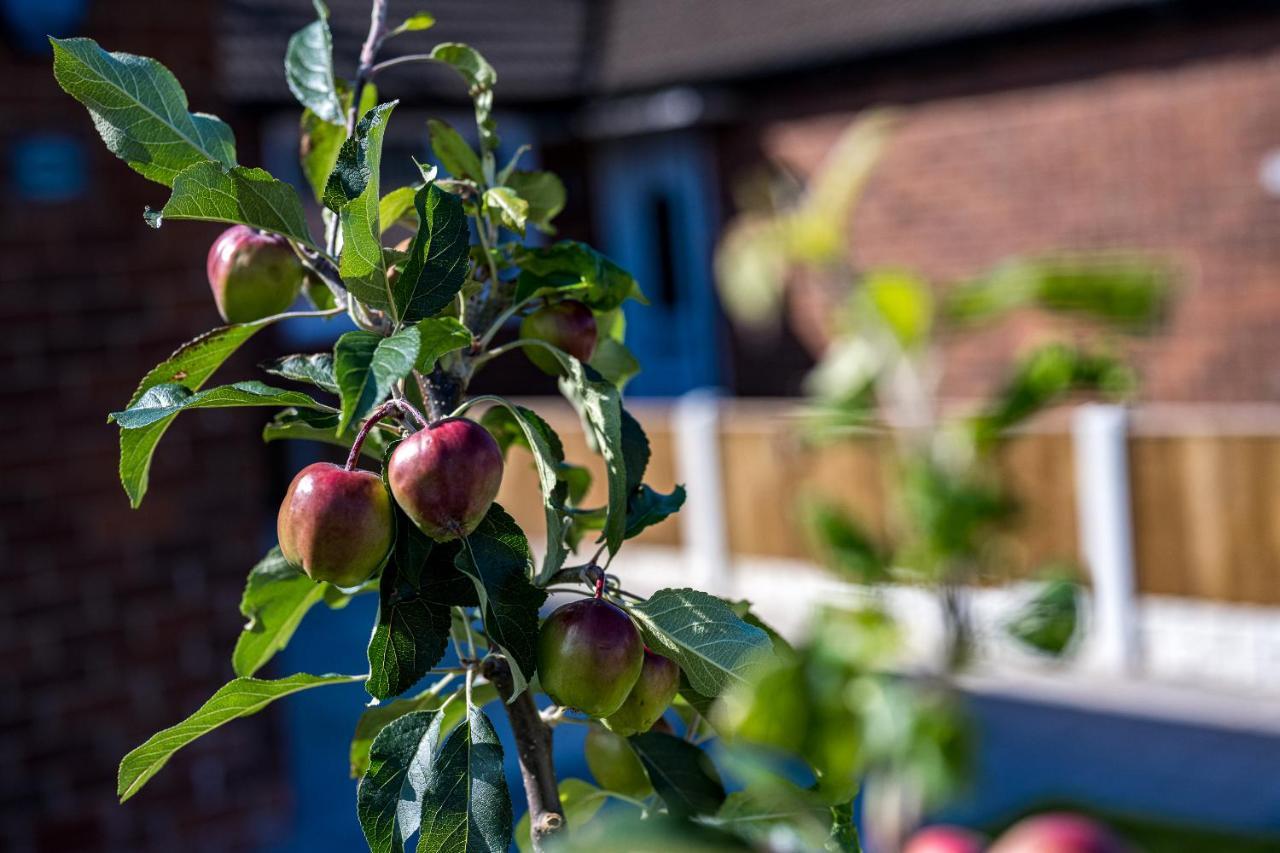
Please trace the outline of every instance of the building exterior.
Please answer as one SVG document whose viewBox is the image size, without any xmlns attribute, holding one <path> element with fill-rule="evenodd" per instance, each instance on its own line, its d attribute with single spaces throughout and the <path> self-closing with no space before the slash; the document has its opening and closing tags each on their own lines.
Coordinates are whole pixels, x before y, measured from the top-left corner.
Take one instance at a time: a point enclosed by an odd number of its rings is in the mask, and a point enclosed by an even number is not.
<svg viewBox="0 0 1280 853">
<path fill-rule="evenodd" d="M 468 40 L 488 56 L 499 71 L 498 101 L 510 147 L 532 140 L 542 161 L 568 175 L 571 200 L 562 231 L 590 237 L 638 275 L 658 309 L 634 314 L 633 340 L 649 366 L 632 393 L 663 396 L 708 383 L 750 396 L 794 393 L 810 357 L 787 330 L 737 329 L 718 313 L 708 266 L 717 226 L 733 213 L 737 185 L 765 162 L 803 176 L 815 168 L 841 129 L 863 108 L 890 105 L 902 108 L 902 123 L 850 226 L 858 264 L 909 267 L 943 283 L 968 277 L 1013 254 L 1120 248 L 1170 259 L 1181 274 L 1178 304 L 1163 333 L 1136 348 L 1149 400 L 1252 403 L 1280 399 L 1279 195 L 1280 173 L 1280 11 L 1269 3 L 1129 0 L 1002 0 L 998 2 L 788 2 L 638 0 L 598 3 L 557 0 L 526 16 L 512 0 L 482 4 L 437 3 L 437 27 L 394 49 L 412 52 L 440 40 Z M 275 61 L 290 30 L 310 13 L 291 0 L 229 4 L 222 45 L 224 95 L 263 117 L 291 102 Z M 1043 331 L 1043 320 L 1023 317 L 951 347 L 947 393 L 966 398 L 991 385 L 1001 363 Z M 457 83 L 442 71 L 409 64 L 386 76 L 383 92 L 427 111 L 460 104 Z M 368 18 L 364 0 L 344 0 L 333 7 L 339 49 L 353 55 Z M 817 322 L 801 313 L 791 319 L 803 327 Z"/>
</svg>

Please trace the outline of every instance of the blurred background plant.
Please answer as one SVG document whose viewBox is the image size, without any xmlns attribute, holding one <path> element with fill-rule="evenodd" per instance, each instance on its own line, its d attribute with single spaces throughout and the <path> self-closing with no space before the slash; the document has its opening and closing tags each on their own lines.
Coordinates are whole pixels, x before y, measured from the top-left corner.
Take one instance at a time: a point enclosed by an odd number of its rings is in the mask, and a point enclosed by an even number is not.
<svg viewBox="0 0 1280 853">
<path fill-rule="evenodd" d="M 879 849 L 897 849 L 928 807 L 935 807 L 962 784 L 970 746 L 964 716 L 950 682 L 970 659 L 973 636 L 966 590 L 1013 579 L 1001 556 L 1001 529 L 1017 511 L 1017 500 L 1003 481 L 995 456 L 1010 432 L 1049 407 L 1090 394 L 1123 401 L 1136 388 L 1136 378 L 1114 343 L 1117 335 L 1140 334 L 1158 327 L 1172 296 L 1172 270 L 1156 259 L 1120 254 L 1078 254 L 1012 259 L 971 280 L 937 286 L 904 269 L 858 269 L 849 236 L 852 212 L 882 150 L 892 141 L 894 115 L 875 111 L 850 126 L 806 188 L 761 195 L 782 202 L 744 214 L 725 230 L 716 264 L 722 299 L 739 320 L 766 323 L 780 314 L 788 284 L 800 276 L 829 301 L 833 335 L 808 380 L 807 436 L 815 442 L 876 439 L 884 444 L 893 512 L 887 537 L 876 537 L 869 527 L 833 503 L 810 498 L 806 513 L 816 548 L 830 567 L 858 585 L 916 584 L 934 591 L 945 628 L 939 656 L 931 668 L 902 679 L 885 675 L 899 645 L 892 619 L 874 601 L 858 613 L 820 612 L 808 643 L 723 705 L 715 716 L 729 738 L 801 755 L 816 773 L 815 790 L 833 803 L 853 795 L 861 778 L 870 780 L 871 825 Z M 1066 334 L 1038 342 L 1009 365 L 1005 383 L 992 398 L 960 409 L 944 405 L 937 394 L 945 367 L 937 343 L 1024 309 L 1067 314 L 1073 321 Z M 1009 636 L 1039 654 L 1068 654 L 1082 625 L 1078 569 L 1058 563 L 1039 568 L 1020 608 L 1003 620 Z"/>
</svg>

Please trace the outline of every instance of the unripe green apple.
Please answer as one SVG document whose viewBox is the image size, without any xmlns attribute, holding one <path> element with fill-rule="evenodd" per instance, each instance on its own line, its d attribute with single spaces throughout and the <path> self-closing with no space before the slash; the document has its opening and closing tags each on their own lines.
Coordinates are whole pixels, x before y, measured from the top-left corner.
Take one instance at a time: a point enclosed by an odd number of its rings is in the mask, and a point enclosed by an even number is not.
<svg viewBox="0 0 1280 853">
<path fill-rule="evenodd" d="M 463 418 L 447 418 L 436 422 L 403 440 L 394 450 L 388 463 L 388 480 L 392 494 L 400 507 L 421 530 L 436 541 L 447 541 L 470 534 L 482 521 L 496 497 L 503 475 L 503 453 L 490 433 L 476 422 Z"/>
<path fill-rule="evenodd" d="M 624 702 L 639 677 L 643 664 L 643 643 L 638 630 L 624 611 L 603 599 L 583 599 L 560 607 L 543 622 L 539 638 L 538 672 L 542 689 L 558 704 L 575 709 L 595 718 L 613 714 Z"/>
<path fill-rule="evenodd" d="M 250 322 L 284 312 L 297 299 L 306 271 L 284 237 L 237 224 L 223 232 L 211 246 L 207 259 L 207 275 L 219 313 L 225 321 L 232 323 Z"/>
<path fill-rule="evenodd" d="M 329 463 L 315 463 L 301 470 L 291 483 L 281 504 L 277 521 L 279 543 L 283 556 L 316 581 L 326 581 L 341 587 L 354 587 L 364 582 L 383 564 L 393 544 L 393 518 L 390 500 L 380 477 L 370 471 L 351 470 Z"/>
<path fill-rule="evenodd" d="M 520 337 L 544 341 L 573 356 L 585 364 L 589 361 L 594 353 L 597 339 L 597 326 L 593 313 L 585 304 L 572 300 L 566 300 L 538 309 L 524 318 L 520 328 Z M 564 373 L 559 361 L 550 353 L 538 346 L 527 346 L 523 350 L 532 363 L 545 373 L 556 376 Z"/>
<path fill-rule="evenodd" d="M 679 667 L 672 661 L 645 648 L 643 664 L 640 675 L 627 698 L 619 709 L 604 719 L 604 723 L 609 729 L 624 737 L 648 731 L 670 705 L 679 688 Z"/>
<path fill-rule="evenodd" d="M 592 725 L 585 740 L 584 752 L 587 765 L 600 787 L 636 799 L 644 799 L 654 790 L 642 762 L 625 738 L 599 727 Z"/>
</svg>

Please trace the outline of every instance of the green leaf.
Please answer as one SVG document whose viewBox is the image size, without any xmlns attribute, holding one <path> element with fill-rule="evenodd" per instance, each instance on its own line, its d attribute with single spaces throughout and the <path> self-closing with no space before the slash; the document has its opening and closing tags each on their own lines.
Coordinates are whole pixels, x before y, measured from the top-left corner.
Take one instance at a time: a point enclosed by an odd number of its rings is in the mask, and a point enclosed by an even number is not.
<svg viewBox="0 0 1280 853">
<path fill-rule="evenodd" d="M 293 34 L 288 43 L 285 56 L 285 69 L 288 86 L 298 102 L 325 121 L 337 125 L 345 124 L 343 105 L 337 90 L 333 66 L 332 39 L 328 23 L 328 10 L 320 0 L 313 0 L 318 19 Z"/>
<path fill-rule="evenodd" d="M 336 433 L 340 417 L 339 413 L 291 409 L 286 409 L 275 416 L 263 429 L 263 440 L 267 442 L 281 440 L 311 440 L 346 448 L 352 446 L 356 430 L 349 428 L 341 434 Z M 375 428 L 368 435 L 361 449 L 361 454 L 375 460 L 381 460 L 387 443 L 387 433 Z"/>
<path fill-rule="evenodd" d="M 409 249 L 409 257 L 391 289 L 392 316 L 398 321 L 410 323 L 436 314 L 452 302 L 466 280 L 469 254 L 469 231 L 461 200 L 429 183 L 417 192 L 414 202 L 420 224 Z"/>
<path fill-rule="evenodd" d="M 1008 430 L 1062 399 L 1071 391 L 1098 391 L 1114 397 L 1122 397 L 1131 391 L 1136 383 L 1131 368 L 1123 361 L 1107 354 L 1097 354 L 1065 344 L 1051 343 L 1037 348 L 1021 357 L 1012 375 L 985 411 L 973 421 L 974 434 L 980 446 L 989 448 Z"/>
<path fill-rule="evenodd" d="M 495 214 L 502 225 L 524 236 L 529 206 L 527 201 L 523 199 L 512 189 L 508 187 L 500 186 L 490 188 L 485 191 L 483 197 L 483 202 L 490 215 Z"/>
<path fill-rule="evenodd" d="M 831 807 L 831 820 L 830 843 L 836 845 L 836 849 L 853 853 L 862 853 L 863 849 L 858 832 L 857 821 L 854 812 L 854 801 L 850 800 L 837 806 Z"/>
<path fill-rule="evenodd" d="M 404 224 L 408 224 L 408 214 L 413 213 L 414 226 L 416 229 L 416 211 L 414 211 L 414 200 L 419 188 L 411 186 L 404 186 L 391 191 L 382 197 L 379 203 L 379 219 L 381 232 L 385 234 L 386 231 L 405 220 Z"/>
<path fill-rule="evenodd" d="M 368 772 L 371 744 L 378 734 L 391 722 L 415 711 L 441 709 L 443 714 L 441 733 L 447 733 L 465 718 L 466 704 L 456 700 L 446 706 L 445 702 L 462 689 L 462 684 L 446 676 L 412 698 L 400 699 L 370 707 L 359 717 L 350 748 L 351 778 L 358 778 Z M 480 707 L 498 699 L 497 689 L 490 682 L 473 686 L 472 696 L 474 707 Z"/>
<path fill-rule="evenodd" d="M 389 36 L 397 35 L 402 33 L 422 31 L 432 28 L 436 22 L 434 16 L 422 10 L 411 15 L 403 22 L 389 33 Z"/>
<path fill-rule="evenodd" d="M 480 53 L 468 45 L 460 43 L 441 43 L 432 50 L 432 58 L 451 66 L 463 77 L 473 98 L 480 92 L 491 90 L 496 84 L 497 78 L 496 72 Z"/>
<path fill-rule="evenodd" d="M 549 171 L 515 171 L 508 176 L 503 183 L 514 191 L 527 202 L 527 219 L 530 224 L 546 233 L 556 233 L 550 222 L 564 209 L 566 201 L 565 187 L 559 177 Z"/>
<path fill-rule="evenodd" d="M 299 131 L 300 135 L 299 163 L 316 201 L 322 202 L 329 177 L 335 167 L 343 145 L 347 138 L 345 128 L 327 122 L 309 110 L 304 110 L 301 115 Z"/>
<path fill-rule="evenodd" d="M 701 820 L 688 820 L 660 813 L 652 814 L 636 809 L 610 809 L 589 823 L 583 832 L 570 833 L 569 838 L 563 840 L 557 835 L 554 849 L 559 853 L 737 853 L 758 853 L 759 849 L 725 831 L 708 825 Z M 789 850 L 799 848 L 775 848 Z"/>
<path fill-rule="evenodd" d="M 715 815 L 715 824 L 733 831 L 760 844 L 766 844 L 772 839 L 789 837 L 799 843 L 796 849 L 821 849 L 831 834 L 832 808 L 812 791 L 806 791 L 779 777 L 770 775 L 743 790 L 730 793 Z"/>
<path fill-rule="evenodd" d="M 933 322 L 933 299 L 928 284 L 918 277 L 904 272 L 891 270 L 880 270 L 868 274 L 861 283 L 868 301 L 875 314 L 892 333 L 903 347 L 910 348 L 918 346 L 926 340 Z"/>
<path fill-rule="evenodd" d="M 473 100 L 482 149 L 490 160 L 498 144 L 491 115 L 493 98 L 493 89 L 497 81 L 496 72 L 480 53 L 467 45 L 459 43 L 441 43 L 432 50 L 431 58 L 449 65 L 462 76 L 468 87 L 468 93 Z"/>
<path fill-rule="evenodd" d="M 447 123 L 434 119 L 427 121 L 433 154 L 447 172 L 456 178 L 469 179 L 481 185 L 485 183 L 483 168 L 479 157 L 462 136 Z"/>
<path fill-rule="evenodd" d="M 696 691 L 704 696 L 715 697 L 734 685 L 747 683 L 752 670 L 771 657 L 772 644 L 766 632 L 743 621 L 726 602 L 709 594 L 691 589 L 663 589 L 655 593 L 647 601 L 627 606 L 649 646 L 678 664 Z"/>
<path fill-rule="evenodd" d="M 598 341 L 589 365 L 620 390 L 624 389 L 629 380 L 641 372 L 641 365 L 632 352 L 625 345 L 611 338 L 602 338 Z"/>
<path fill-rule="evenodd" d="M 716 813 L 725 800 L 726 794 L 713 765 L 707 755 L 696 746 L 672 735 L 653 731 L 629 737 L 629 742 L 644 765 L 656 792 L 666 805 L 672 815 L 683 817 Z"/>
<path fill-rule="evenodd" d="M 184 344 L 167 359 L 151 370 L 142 380 L 130 399 L 126 408 L 132 407 L 153 388 L 161 384 L 179 382 L 191 390 L 198 390 L 225 360 L 258 331 L 280 318 L 270 317 L 256 322 L 219 327 Z M 170 416 L 144 429 L 122 430 L 120 436 L 120 478 L 132 506 L 136 508 L 146 493 L 151 460 L 157 445 L 172 420 Z"/>
<path fill-rule="evenodd" d="M 229 168 L 217 163 L 205 162 L 189 166 L 174 179 L 171 197 L 159 213 L 148 209 L 144 215 L 148 224 L 158 229 L 164 219 L 210 221 L 247 225 L 279 234 L 300 243 L 316 248 L 308 228 L 300 199 L 293 187 L 276 179 L 261 168 L 250 169 L 240 166 Z"/>
<path fill-rule="evenodd" d="M 379 176 L 383 139 L 388 119 L 397 102 L 382 104 L 367 112 L 357 125 L 356 135 L 364 141 L 369 179 L 363 192 L 339 211 L 339 220 L 343 241 L 343 248 L 339 263 L 339 273 L 351 293 L 364 304 L 376 310 L 393 313 L 393 302 L 381 243 L 380 208 L 380 183 Z"/>
<path fill-rule="evenodd" d="M 633 492 L 642 483 L 651 455 L 650 443 L 640 423 L 624 407 L 621 411 L 621 427 L 622 453 L 626 474 L 625 486 L 628 493 Z"/>
<path fill-rule="evenodd" d="M 952 288 L 947 294 L 943 309 L 946 316 L 954 322 L 974 323 L 1020 308 L 1033 305 L 1049 310 L 1083 314 L 1118 326 L 1128 331 L 1145 331 L 1159 322 L 1167 311 L 1172 294 L 1170 270 L 1147 258 L 1103 253 L 1016 259 L 1003 263 L 979 278 Z"/>
<path fill-rule="evenodd" d="M 662 494 L 643 483 L 639 488 L 628 497 L 625 538 L 629 539 L 638 535 L 647 528 L 663 521 L 680 510 L 686 498 L 684 486 L 677 485 L 671 494 Z"/>
<path fill-rule="evenodd" d="M 606 542 L 611 553 L 616 553 L 626 537 L 628 482 L 622 435 L 623 425 L 620 391 L 616 387 L 602 378 L 593 370 L 571 357 L 553 349 L 567 373 L 559 381 L 560 390 L 576 409 L 592 442 L 604 461 L 608 488 L 608 507 L 604 530 Z"/>
<path fill-rule="evenodd" d="M 572 834 L 595 816 L 609 799 L 609 793 L 581 779 L 568 778 L 560 781 L 559 793 L 568 833 Z M 515 832 L 515 841 L 520 853 L 532 853 L 531 828 L 530 813 L 526 811 L 517 825 Z"/>
<path fill-rule="evenodd" d="M 348 204 L 361 196 L 367 188 L 372 175 L 369 166 L 369 137 L 358 133 L 344 140 L 341 146 L 332 171 L 327 179 L 321 200 L 324 206 L 335 212 L 339 211 Z M 381 198 L 379 204 L 379 218 L 381 214 Z"/>
<path fill-rule="evenodd" d="M 53 72 L 61 88 L 88 108 L 95 126 L 109 150 L 141 175 L 170 187 L 178 174 L 191 165 L 212 160 L 229 167 L 236 164 L 234 137 L 230 128 L 215 116 L 188 112 L 187 97 L 174 75 L 156 60 L 124 53 L 108 53 L 88 38 L 50 39 L 54 52 Z"/>
<path fill-rule="evenodd" d="M 286 560 L 276 546 L 251 570 L 240 604 L 240 613 L 249 620 L 237 640 L 232 659 L 234 671 L 239 676 L 252 676 L 289 642 L 301 621 L 311 607 L 324 598 L 328 585 L 314 581 Z"/>
<path fill-rule="evenodd" d="M 885 581 L 890 577 L 890 565 L 887 557 L 869 534 L 843 509 L 829 502 L 821 501 L 808 504 L 804 513 L 811 537 L 827 565 L 847 574 L 859 583 L 873 583 Z"/>
<path fill-rule="evenodd" d="M 538 577 L 541 584 L 562 566 L 567 550 L 564 542 L 565 518 L 562 499 L 559 493 L 560 467 L 564 462 L 563 446 L 558 436 L 544 420 L 531 410 L 495 397 L 510 415 L 523 436 L 524 446 L 531 450 L 543 497 L 547 548 Z M 498 438 L 504 450 L 509 442 Z"/>
<path fill-rule="evenodd" d="M 303 690 L 325 685 L 351 683 L 361 680 L 364 676 L 295 674 L 279 680 L 264 680 L 253 678 L 237 678 L 221 688 L 193 714 L 181 723 L 157 733 L 123 758 L 119 770 L 117 793 L 122 803 L 130 798 L 165 765 L 175 752 L 192 741 L 231 720 L 252 715 L 277 699 Z"/>
<path fill-rule="evenodd" d="M 330 410 L 304 393 L 279 389 L 255 381 L 245 381 L 193 393 L 186 386 L 174 383 L 153 386 L 126 410 L 112 413 L 110 417 L 124 430 L 135 430 L 156 424 L 186 409 L 197 408 L 219 408 L 247 406 L 300 406 L 323 410 Z"/>
<path fill-rule="evenodd" d="M 260 368 L 270 374 L 301 383 L 308 383 L 330 393 L 337 394 L 339 390 L 334 373 L 334 359 L 332 353 L 316 353 L 312 354 L 290 354 L 261 363 Z"/>
<path fill-rule="evenodd" d="M 507 851 L 512 841 L 513 812 L 505 777 L 501 744 L 488 719 L 479 708 L 469 708 L 466 720 L 451 733 L 429 769 L 421 799 L 422 805 L 418 853 L 452 853 L 456 851 Z"/>
<path fill-rule="evenodd" d="M 340 434 L 349 426 L 364 419 L 375 408 L 387 399 L 394 384 L 409 374 L 414 367 L 418 354 L 419 336 L 417 327 L 409 327 L 388 338 L 360 330 L 345 333 L 336 342 L 334 350 L 334 369 L 341 402 L 341 416 L 337 429 Z"/>
<path fill-rule="evenodd" d="M 403 853 L 405 839 L 412 835 L 420 818 L 413 807 L 421 803 L 441 735 L 443 715 L 438 711 L 415 711 L 391 722 L 380 732 L 371 745 L 369 768 L 359 784 L 357 792 L 357 815 L 371 853 Z M 400 814 L 403 808 L 403 818 L 410 818 L 408 827 Z"/>
<path fill-rule="evenodd" d="M 1031 598 L 1024 603 L 1005 625 L 1006 632 L 1013 638 L 1032 650 L 1055 657 L 1060 656 L 1067 651 L 1076 635 L 1079 621 L 1080 591 L 1078 584 L 1067 578 L 1054 578 L 1043 583 Z"/>
<path fill-rule="evenodd" d="M 530 582 L 529 573 L 532 561 L 526 539 L 516 522 L 495 502 L 484 520 L 466 540 L 466 546 L 455 560 L 456 567 L 473 580 L 482 610 L 485 632 L 507 657 L 512 673 L 514 688 L 511 699 L 522 693 L 536 669 L 539 610 L 548 594 Z"/>
<path fill-rule="evenodd" d="M 321 203 L 328 180 L 336 165 L 341 150 L 347 139 L 345 124 L 333 124 L 321 118 L 308 109 L 303 109 L 300 125 L 300 165 L 317 202 Z M 377 105 L 377 91 L 375 85 L 367 84 L 362 91 L 358 114 L 362 115 Z M 338 81 L 338 91 L 344 114 L 351 109 L 352 90 L 344 81 Z"/>
<path fill-rule="evenodd" d="M 452 564 L 439 559 L 432 541 L 418 531 L 407 517 L 398 512 L 396 542 L 392 559 L 384 569 L 380 584 L 380 602 L 378 615 L 368 648 L 370 676 L 365 688 L 374 698 L 385 699 L 402 693 L 422 678 L 446 653 L 451 623 L 450 602 L 438 600 L 431 592 L 439 587 L 424 584 L 436 574 L 436 564 L 452 572 Z"/>
<path fill-rule="evenodd" d="M 425 374 L 433 370 L 438 360 L 448 353 L 471 346 L 473 339 L 472 333 L 459 319 L 451 317 L 438 317 L 421 320 L 417 325 L 421 341 L 415 370 Z"/>
<path fill-rule="evenodd" d="M 523 248 L 516 252 L 514 260 L 522 270 L 514 297 L 517 302 L 535 295 L 560 292 L 582 301 L 595 311 L 606 312 L 618 307 L 629 298 L 647 302 L 635 279 L 615 263 L 586 244 L 574 241 L 561 241 L 549 246 L 535 249 Z"/>
</svg>

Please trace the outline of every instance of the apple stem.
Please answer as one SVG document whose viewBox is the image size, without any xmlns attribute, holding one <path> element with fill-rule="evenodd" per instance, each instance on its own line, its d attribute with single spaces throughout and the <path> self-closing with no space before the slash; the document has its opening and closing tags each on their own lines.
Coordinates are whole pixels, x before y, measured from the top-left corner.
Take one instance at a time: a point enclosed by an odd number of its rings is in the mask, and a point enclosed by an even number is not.
<svg viewBox="0 0 1280 853">
<path fill-rule="evenodd" d="M 602 599 L 605 585 L 605 578 L 601 576 L 596 579 L 594 597 L 597 599 Z"/>
<path fill-rule="evenodd" d="M 344 468 L 349 471 L 355 468 L 363 445 L 369 433 L 378 422 L 392 413 L 396 409 L 389 402 L 379 407 L 368 417 L 355 437 Z"/>
<path fill-rule="evenodd" d="M 392 399 L 384 403 L 373 411 L 365 421 L 354 440 L 344 468 L 349 471 L 354 470 L 364 443 L 369 433 L 378 422 L 393 414 L 399 413 L 402 418 L 413 417 L 423 429 L 429 425 L 424 415 L 404 399 Z"/>
</svg>

